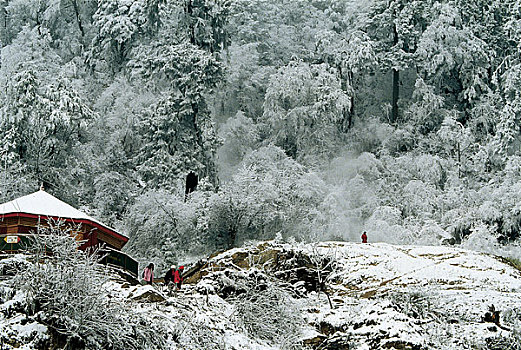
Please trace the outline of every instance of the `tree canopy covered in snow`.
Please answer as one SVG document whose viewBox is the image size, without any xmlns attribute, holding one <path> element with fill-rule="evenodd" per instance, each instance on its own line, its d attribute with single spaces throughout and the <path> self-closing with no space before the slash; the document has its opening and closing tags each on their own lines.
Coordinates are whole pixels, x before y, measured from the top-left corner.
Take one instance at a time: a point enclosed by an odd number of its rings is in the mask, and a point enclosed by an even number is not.
<svg viewBox="0 0 521 350">
<path fill-rule="evenodd" d="M 517 0 L 390 0 L 182 0 L 83 0 L 6 0 L 0 2 L 0 200 L 4 202 L 35 191 L 41 183 L 52 194 L 131 236 L 128 250 L 142 261 L 155 261 L 165 266 L 249 241 L 281 237 L 286 240 L 305 241 L 338 240 L 357 241 L 364 229 L 372 242 L 454 244 L 507 253 L 521 238 L 521 3 Z M 199 175 L 198 189 L 185 198 L 184 180 L 190 170 Z"/>
</svg>

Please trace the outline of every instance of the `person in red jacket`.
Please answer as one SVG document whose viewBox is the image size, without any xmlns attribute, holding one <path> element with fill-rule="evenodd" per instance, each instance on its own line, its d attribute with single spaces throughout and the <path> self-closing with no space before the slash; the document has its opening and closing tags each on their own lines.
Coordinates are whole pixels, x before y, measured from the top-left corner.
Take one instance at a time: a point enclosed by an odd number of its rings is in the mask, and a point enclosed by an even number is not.
<svg viewBox="0 0 521 350">
<path fill-rule="evenodd" d="M 362 243 L 367 243 L 367 235 L 365 231 L 364 231 L 361 237 L 362 241 Z"/>
<path fill-rule="evenodd" d="M 184 266 L 180 266 L 174 273 L 174 278 L 173 280 L 177 287 L 177 289 L 181 289 L 183 278 L 182 274 L 184 269 Z"/>
</svg>

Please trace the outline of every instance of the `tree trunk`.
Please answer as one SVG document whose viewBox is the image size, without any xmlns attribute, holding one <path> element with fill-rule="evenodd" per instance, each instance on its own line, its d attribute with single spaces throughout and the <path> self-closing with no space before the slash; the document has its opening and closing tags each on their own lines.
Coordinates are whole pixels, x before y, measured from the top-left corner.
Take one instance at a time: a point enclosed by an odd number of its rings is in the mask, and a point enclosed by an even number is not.
<svg viewBox="0 0 521 350">
<path fill-rule="evenodd" d="M 354 99 L 353 76 L 353 72 L 349 69 L 345 77 L 341 66 L 338 66 L 339 76 L 342 91 L 349 95 L 350 92 L 350 105 L 349 109 L 344 108 L 342 113 L 343 115 L 341 127 L 341 132 L 347 132 L 352 126 L 352 121 L 354 114 Z"/>
<path fill-rule="evenodd" d="M 72 0 L 72 4 L 76 18 L 79 30 L 80 30 L 82 38 L 82 41 L 85 35 L 84 30 L 81 19 L 80 14 L 80 12 L 78 4 L 76 0 Z"/>
<path fill-rule="evenodd" d="M 194 45 L 196 45 L 195 31 L 195 25 L 193 17 L 192 19 L 193 11 L 193 7 L 192 0 L 187 0 L 185 8 L 185 12 L 187 15 L 189 30 L 189 35 L 190 43 Z"/>
<path fill-rule="evenodd" d="M 355 102 L 354 83 L 354 73 L 351 71 L 349 71 L 348 75 L 351 88 L 351 92 L 350 101 L 351 101 L 349 113 L 348 126 L 349 130 L 352 126 L 353 119 L 355 111 Z"/>
<path fill-rule="evenodd" d="M 230 226 L 228 230 L 228 235 L 226 244 L 227 248 L 227 249 L 231 249 L 235 247 L 235 245 L 237 237 L 237 228 L 233 226 Z"/>
<path fill-rule="evenodd" d="M 392 110 L 391 114 L 390 123 L 393 124 L 398 120 L 398 111 L 399 89 L 399 70 L 393 67 L 392 96 Z M 394 25 L 393 30 L 393 39 L 394 45 L 398 45 L 398 35 L 396 25 Z"/>
<path fill-rule="evenodd" d="M 393 69 L 392 96 L 392 107 L 391 118 L 390 123 L 393 124 L 398 120 L 398 110 L 399 88 L 399 72 L 397 69 Z"/>
<path fill-rule="evenodd" d="M 8 13 L 6 8 L 8 4 L 8 1 L 3 1 L 1 4 L 2 8 L 1 12 L 2 18 L 1 16 L 2 22 L 2 34 L 0 38 L 2 39 L 1 47 L 6 46 L 10 41 L 8 30 Z"/>
</svg>

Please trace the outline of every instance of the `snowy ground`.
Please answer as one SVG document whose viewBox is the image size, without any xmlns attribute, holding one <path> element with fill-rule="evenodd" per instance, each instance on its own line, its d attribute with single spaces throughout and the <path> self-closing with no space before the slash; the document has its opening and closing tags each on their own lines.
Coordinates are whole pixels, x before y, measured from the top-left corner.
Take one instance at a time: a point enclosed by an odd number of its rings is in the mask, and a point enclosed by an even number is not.
<svg viewBox="0 0 521 350">
<path fill-rule="evenodd" d="M 420 347 L 437 349 L 442 348 L 448 349 L 484 346 L 493 337 L 509 337 L 511 333 L 482 320 L 490 305 L 495 305 L 496 310 L 501 310 L 503 315 L 509 316 L 512 311 L 521 309 L 521 272 L 489 255 L 448 247 L 432 246 L 422 247 L 381 244 L 359 244 L 330 242 L 317 246 L 321 254 L 335 256 L 340 266 L 332 279 L 340 282 L 332 285 L 333 294 L 344 302 L 334 310 L 322 312 L 316 315 L 316 323 L 325 320 L 334 325 L 345 325 L 347 317 L 354 317 L 347 327 L 347 334 L 351 331 L 360 341 L 360 348 L 368 348 L 373 334 L 386 334 L 390 340 L 395 338 Z M 515 330 L 521 324 L 518 320 L 504 326 Z"/>
<path fill-rule="evenodd" d="M 172 348 L 199 349 L 203 343 L 206 349 L 273 349 L 285 348 L 280 343 L 258 338 L 238 322 L 234 299 L 227 297 L 227 293 L 237 293 L 254 277 L 265 276 L 271 283 L 289 286 L 295 291 L 287 300 L 299 310 L 304 321 L 300 337 L 310 347 L 325 349 L 499 349 L 507 342 L 512 349 L 519 349 L 521 297 L 521 272 L 492 256 L 450 247 L 425 247 L 329 242 L 313 245 L 293 246 L 268 242 L 254 247 L 233 249 L 206 261 L 190 280 L 197 283 L 184 285 L 184 290 L 173 296 L 168 296 L 162 286 L 134 286 L 115 280 L 108 286 L 114 298 L 120 298 L 135 305 L 135 310 L 146 310 L 152 318 L 161 319 L 177 338 L 169 340 Z M 42 324 L 22 322 L 23 316 L 5 311 L 17 300 L 2 300 L 0 316 L 0 332 L 3 336 L 2 349 L 31 348 L 30 337 L 46 337 L 47 328 Z M 312 274 L 321 274 L 326 278 L 322 292 L 302 289 L 303 281 L 296 281 L 289 277 L 282 280 L 273 277 L 285 269 L 292 272 L 304 268 Z M 501 319 L 499 326 L 482 320 L 492 303 L 500 311 Z M 329 294 L 333 307 L 329 303 L 324 290 Z M 9 344 L 4 343 L 6 338 L 11 339 Z"/>
</svg>

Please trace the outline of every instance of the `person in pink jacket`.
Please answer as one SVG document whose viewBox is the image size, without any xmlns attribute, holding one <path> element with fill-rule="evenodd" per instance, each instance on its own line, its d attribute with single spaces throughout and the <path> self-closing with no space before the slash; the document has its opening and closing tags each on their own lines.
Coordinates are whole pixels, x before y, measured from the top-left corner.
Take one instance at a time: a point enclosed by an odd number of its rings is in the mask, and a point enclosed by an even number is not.
<svg viewBox="0 0 521 350">
<path fill-rule="evenodd" d="M 151 284 L 153 283 L 154 273 L 153 274 L 154 269 L 154 265 L 155 264 L 151 263 L 143 270 L 142 277 L 146 284 Z"/>
</svg>

